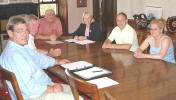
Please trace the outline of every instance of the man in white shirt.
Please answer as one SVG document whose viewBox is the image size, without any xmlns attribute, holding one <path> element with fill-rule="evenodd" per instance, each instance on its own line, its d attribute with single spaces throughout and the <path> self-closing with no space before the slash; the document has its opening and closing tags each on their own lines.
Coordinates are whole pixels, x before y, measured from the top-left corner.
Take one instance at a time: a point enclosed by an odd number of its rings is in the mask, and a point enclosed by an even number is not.
<svg viewBox="0 0 176 100">
<path fill-rule="evenodd" d="M 124 13 L 122 12 L 118 14 L 116 19 L 117 25 L 112 31 L 110 35 L 105 41 L 102 47 L 103 48 L 107 48 L 122 49 L 127 49 L 127 50 L 135 52 L 138 47 L 138 43 L 137 36 L 135 31 L 131 26 L 127 24 L 128 22 L 127 15 Z M 116 44 L 112 44 L 112 40 L 113 42 L 115 39 Z"/>
<path fill-rule="evenodd" d="M 27 21 L 29 31 L 30 33 L 29 32 L 29 37 L 28 44 L 29 48 L 36 50 L 41 53 L 46 54 L 46 55 L 54 57 L 55 56 L 60 56 L 61 52 L 61 50 L 59 49 L 55 49 L 51 48 L 49 51 L 40 49 L 37 49 L 34 42 L 34 37 L 37 32 L 38 32 L 39 22 L 38 17 L 34 15 L 30 14 L 32 15 L 26 15 L 25 17 L 26 23 Z"/>
</svg>

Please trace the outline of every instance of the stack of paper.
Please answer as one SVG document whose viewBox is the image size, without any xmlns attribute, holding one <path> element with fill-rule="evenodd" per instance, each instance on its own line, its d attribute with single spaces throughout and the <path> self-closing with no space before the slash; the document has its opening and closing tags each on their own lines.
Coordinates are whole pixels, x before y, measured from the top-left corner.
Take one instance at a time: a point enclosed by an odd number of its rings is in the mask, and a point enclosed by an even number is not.
<svg viewBox="0 0 176 100">
<path fill-rule="evenodd" d="M 102 77 L 104 78 L 100 78 L 87 81 L 88 82 L 92 84 L 96 84 L 98 88 L 98 89 L 108 87 L 114 85 L 118 85 L 119 83 L 107 77 Z"/>
<path fill-rule="evenodd" d="M 71 42 L 72 42 L 83 45 L 93 43 L 95 43 L 95 41 L 89 40 L 84 40 L 80 41 L 73 39 L 68 39 L 64 41 Z"/>
<path fill-rule="evenodd" d="M 68 39 L 64 41 L 68 42 L 76 42 L 78 40 L 72 39 Z"/>
<path fill-rule="evenodd" d="M 60 44 L 65 42 L 59 41 L 45 41 L 46 43 L 51 44 Z"/>
<path fill-rule="evenodd" d="M 80 41 L 74 42 L 82 45 L 88 44 L 95 43 L 95 41 L 89 40 L 82 40 L 84 41 Z"/>
<path fill-rule="evenodd" d="M 83 69 L 94 65 L 85 61 L 78 61 L 76 62 L 70 63 L 62 65 L 61 66 L 66 69 L 72 70 Z"/>
</svg>

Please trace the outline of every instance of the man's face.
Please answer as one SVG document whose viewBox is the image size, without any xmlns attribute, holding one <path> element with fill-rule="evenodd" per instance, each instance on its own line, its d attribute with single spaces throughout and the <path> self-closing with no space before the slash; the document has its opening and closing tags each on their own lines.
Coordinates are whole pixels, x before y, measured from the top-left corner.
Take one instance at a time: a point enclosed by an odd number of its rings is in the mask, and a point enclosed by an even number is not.
<svg viewBox="0 0 176 100">
<path fill-rule="evenodd" d="M 28 26 L 28 27 L 30 34 L 34 35 L 33 36 L 38 32 L 39 22 L 38 20 L 31 20 L 29 25 Z"/>
<path fill-rule="evenodd" d="M 28 42 L 28 34 L 29 32 L 26 24 L 20 24 L 22 23 L 15 25 L 14 27 L 14 31 L 10 30 L 8 30 L 8 34 L 11 40 L 18 44 L 23 46 L 27 44 Z"/>
<path fill-rule="evenodd" d="M 122 31 L 123 29 L 126 25 L 127 24 L 127 20 L 124 16 L 120 14 L 121 15 L 118 15 L 116 19 L 117 25 Z"/>
<path fill-rule="evenodd" d="M 52 22 L 54 20 L 55 16 L 55 14 L 53 10 L 47 10 L 45 14 L 45 18 L 50 22 Z"/>
</svg>

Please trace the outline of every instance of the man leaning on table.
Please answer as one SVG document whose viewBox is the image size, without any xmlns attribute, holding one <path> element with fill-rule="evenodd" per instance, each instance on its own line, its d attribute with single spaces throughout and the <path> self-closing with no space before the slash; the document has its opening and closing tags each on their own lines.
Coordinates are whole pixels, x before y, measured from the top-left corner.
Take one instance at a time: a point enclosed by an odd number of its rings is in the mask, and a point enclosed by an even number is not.
<svg viewBox="0 0 176 100">
<path fill-rule="evenodd" d="M 38 17 L 32 14 L 28 15 L 25 16 L 25 20 L 26 22 L 28 27 L 29 33 L 28 45 L 30 49 L 32 49 L 36 50 L 41 53 L 46 54 L 46 55 L 54 57 L 62 55 L 61 54 L 61 49 L 58 48 L 56 49 L 51 48 L 51 49 L 47 51 L 47 50 L 40 49 L 36 48 L 34 41 L 34 37 L 35 37 L 38 31 L 39 22 Z"/>
<path fill-rule="evenodd" d="M 63 34 L 62 30 L 62 26 L 61 22 L 59 18 L 55 16 L 55 14 L 54 10 L 50 9 L 48 9 L 47 11 L 46 9 L 45 16 L 45 17 L 40 19 L 39 30 L 36 38 L 41 39 L 49 39 L 54 41 Z"/>
<path fill-rule="evenodd" d="M 49 66 L 53 66 L 59 64 L 64 64 L 69 62 L 70 61 L 64 59 L 60 60 L 52 58 L 43 54 L 39 53 L 35 50 L 29 49 L 28 44 L 27 46 L 28 40 L 28 36 L 29 32 L 25 21 L 22 17 L 16 16 L 11 16 L 9 20 L 6 29 L 10 39 L 7 44 L 6 47 L 2 53 L 0 57 L 0 63 L 2 67 L 14 73 L 16 77 L 24 100 L 74 100 L 74 98 L 71 92 L 71 90 L 69 86 L 64 84 L 54 83 L 51 80 L 48 76 L 43 70 L 43 69 L 47 69 Z M 12 100 L 16 100 L 15 93 L 14 93 L 12 85 L 8 82 L 7 82 L 9 90 Z"/>
<path fill-rule="evenodd" d="M 109 36 L 105 41 L 102 47 L 103 48 L 108 48 L 121 49 L 125 49 L 135 52 L 138 47 L 138 42 L 136 33 L 134 29 L 129 25 L 128 26 L 128 22 L 127 15 L 124 13 L 122 12 L 118 14 L 116 18 L 116 20 L 117 26 L 114 28 Z M 115 40 L 116 44 L 111 43 Z"/>
</svg>

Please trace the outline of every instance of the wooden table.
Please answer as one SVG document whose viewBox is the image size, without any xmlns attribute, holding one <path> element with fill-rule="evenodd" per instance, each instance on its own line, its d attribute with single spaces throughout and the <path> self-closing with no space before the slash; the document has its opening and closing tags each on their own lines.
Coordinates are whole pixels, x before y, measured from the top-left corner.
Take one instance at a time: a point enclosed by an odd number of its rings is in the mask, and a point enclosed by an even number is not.
<svg viewBox="0 0 176 100">
<path fill-rule="evenodd" d="M 43 42 L 44 41 L 37 40 L 36 43 L 38 48 L 48 49 L 52 47 L 56 48 L 57 47 L 62 49 L 62 53 L 61 58 L 65 58 L 68 59 L 72 61 L 76 61 L 83 60 L 108 69 L 112 71 L 114 73 L 108 77 L 120 83 L 119 85 L 113 86 L 99 90 L 101 100 L 105 100 L 103 94 L 105 90 L 107 91 L 118 100 L 176 100 L 176 64 L 168 63 L 160 60 L 142 59 L 138 59 L 134 58 L 133 53 L 126 50 L 104 49 L 101 48 L 102 44 L 97 42 L 93 44 L 83 45 L 81 45 L 73 43 L 69 43 L 65 42 L 62 44 L 56 45 L 52 45 L 52 46 Z M 63 69 L 56 66 L 56 67 L 49 68 L 48 70 L 60 78 L 64 80 L 66 80 L 65 74 Z"/>
</svg>

